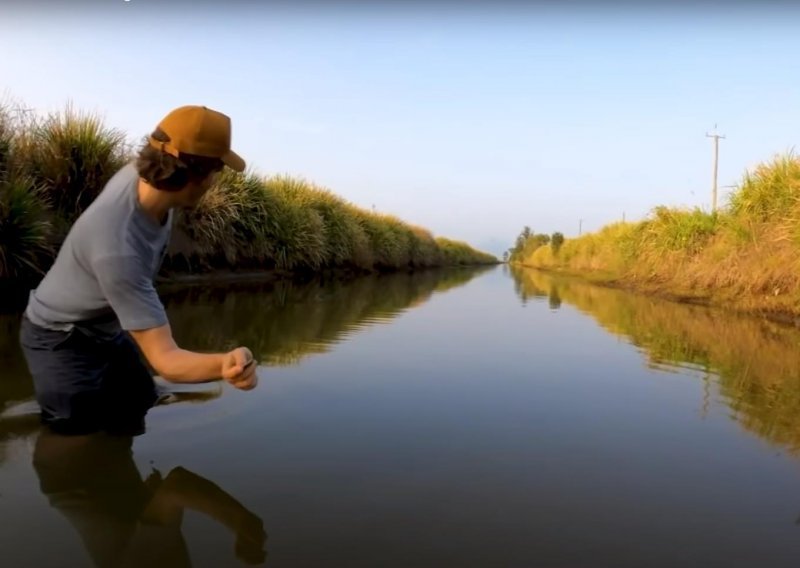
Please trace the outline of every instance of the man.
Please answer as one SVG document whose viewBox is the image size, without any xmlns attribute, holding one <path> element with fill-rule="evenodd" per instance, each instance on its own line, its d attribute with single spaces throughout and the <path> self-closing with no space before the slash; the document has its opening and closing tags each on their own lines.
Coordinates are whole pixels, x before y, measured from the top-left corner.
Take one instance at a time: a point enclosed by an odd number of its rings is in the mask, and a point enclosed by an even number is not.
<svg viewBox="0 0 800 568">
<path fill-rule="evenodd" d="M 183 106 L 168 113 L 140 150 L 137 159 L 117 172 L 72 227 L 54 263 L 37 288 L 31 292 L 21 327 L 21 344 L 33 380 L 43 422 L 63 433 L 87 433 L 129 423 L 132 416 L 142 416 L 158 398 L 152 376 L 140 355 L 167 381 L 178 383 L 199 383 L 223 379 L 239 389 L 254 389 L 257 381 L 252 353 L 242 346 L 227 353 L 195 353 L 176 346 L 166 314 L 154 286 L 154 278 L 160 267 L 170 235 L 173 208 L 196 206 L 225 166 L 243 172 L 246 163 L 231 149 L 231 123 L 228 116 L 202 106 Z"/>
</svg>

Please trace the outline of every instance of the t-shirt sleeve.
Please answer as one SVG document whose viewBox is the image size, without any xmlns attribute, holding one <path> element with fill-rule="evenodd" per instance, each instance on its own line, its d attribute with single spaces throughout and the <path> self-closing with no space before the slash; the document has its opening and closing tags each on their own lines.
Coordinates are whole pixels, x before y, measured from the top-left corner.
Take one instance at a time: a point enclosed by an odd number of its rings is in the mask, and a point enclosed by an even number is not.
<svg viewBox="0 0 800 568">
<path fill-rule="evenodd" d="M 162 326 L 168 322 L 165 310 L 147 270 L 142 266 L 142 262 L 137 256 L 118 255 L 120 256 L 107 256 L 96 259 L 92 264 L 101 289 L 124 330 L 142 330 Z"/>
</svg>

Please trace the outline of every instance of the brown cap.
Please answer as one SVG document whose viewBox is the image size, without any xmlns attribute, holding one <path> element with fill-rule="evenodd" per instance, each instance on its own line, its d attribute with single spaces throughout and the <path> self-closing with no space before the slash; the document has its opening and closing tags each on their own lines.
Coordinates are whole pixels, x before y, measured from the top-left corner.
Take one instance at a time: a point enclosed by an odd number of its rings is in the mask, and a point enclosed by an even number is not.
<svg viewBox="0 0 800 568">
<path fill-rule="evenodd" d="M 149 137 L 150 145 L 164 152 L 176 157 L 181 153 L 221 159 L 225 164 L 234 170 L 240 172 L 244 170 L 246 166 L 245 161 L 237 154 L 231 150 L 231 119 L 226 115 L 203 106 L 183 106 L 172 110 L 157 126 L 170 138 L 169 142 L 162 142 Z"/>
</svg>

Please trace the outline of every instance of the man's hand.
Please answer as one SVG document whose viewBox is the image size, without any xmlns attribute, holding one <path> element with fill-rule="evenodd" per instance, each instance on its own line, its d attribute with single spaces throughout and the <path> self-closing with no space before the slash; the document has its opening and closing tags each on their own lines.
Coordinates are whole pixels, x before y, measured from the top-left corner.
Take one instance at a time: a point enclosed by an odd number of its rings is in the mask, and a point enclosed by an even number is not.
<svg viewBox="0 0 800 568">
<path fill-rule="evenodd" d="M 257 384 L 256 363 L 250 350 L 244 347 L 233 349 L 223 357 L 221 375 L 223 379 L 238 389 L 243 390 L 252 390 Z"/>
</svg>

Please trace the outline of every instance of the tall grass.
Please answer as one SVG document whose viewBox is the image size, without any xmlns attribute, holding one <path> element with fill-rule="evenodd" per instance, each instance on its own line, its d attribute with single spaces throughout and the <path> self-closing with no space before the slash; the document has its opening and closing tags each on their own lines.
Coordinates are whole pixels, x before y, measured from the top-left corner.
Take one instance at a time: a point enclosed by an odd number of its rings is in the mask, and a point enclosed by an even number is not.
<svg viewBox="0 0 800 568">
<path fill-rule="evenodd" d="M 275 176 L 264 181 L 267 189 L 281 195 L 289 202 L 300 208 L 318 216 L 323 223 L 322 245 L 319 251 L 319 265 L 344 265 L 351 262 L 357 266 L 369 267 L 373 261 L 368 236 L 356 217 L 351 213 L 349 204 L 328 190 L 301 179 L 284 176 Z"/>
<path fill-rule="evenodd" d="M 0 280 L 15 280 L 23 282 L 29 282 L 38 275 L 42 275 L 42 268 L 52 258 L 53 250 L 51 239 L 51 226 L 47 209 L 47 202 L 41 187 L 36 186 L 32 181 L 22 178 L 14 178 L 0 181 Z"/>
<path fill-rule="evenodd" d="M 19 121 L 8 104 L 0 105 L 0 284 L 13 280 L 28 283 L 40 276 L 53 255 L 52 228 L 49 212 L 49 204 L 44 187 L 20 170 L 15 157 L 19 144 L 18 134 L 19 128 Z"/>
<path fill-rule="evenodd" d="M 411 263 L 413 266 L 424 267 L 437 266 L 442 264 L 444 260 L 442 248 L 430 232 L 422 227 L 410 226 L 410 253 Z M 480 257 L 476 260 L 480 261 Z"/>
<path fill-rule="evenodd" d="M 495 257 L 475 250 L 466 244 L 434 239 L 430 232 L 389 215 L 379 214 L 356 207 L 327 189 L 300 178 L 285 176 L 262 177 L 252 172 L 236 173 L 227 170 L 195 209 L 178 213 L 172 242 L 164 268 L 165 272 L 277 269 L 281 271 L 308 272 L 340 268 L 359 271 L 400 270 L 443 265 L 496 263 Z M 0 106 L 0 282 L 21 279 L 46 271 L 73 221 L 94 201 L 112 175 L 133 157 L 134 148 L 123 132 L 106 126 L 99 115 L 75 110 L 72 105 L 45 116 L 17 112 L 8 104 Z"/>
<path fill-rule="evenodd" d="M 73 222 L 99 194 L 105 184 L 131 155 L 124 133 L 118 130 L 105 127 L 99 115 L 75 110 L 70 103 L 62 112 L 52 113 L 42 120 L 33 119 L 21 137 L 24 143 L 23 166 L 31 177 L 43 187 L 56 210 L 68 222 Z"/>
<path fill-rule="evenodd" d="M 443 260 L 443 264 L 450 265 L 485 264 L 490 264 L 496 262 L 495 257 L 486 253 L 477 252 L 466 243 L 449 239 L 444 237 L 438 237 L 436 242 L 442 254 Z"/>
<path fill-rule="evenodd" d="M 697 209 L 656 207 L 646 219 L 632 223 L 614 223 L 597 232 L 566 240 L 557 252 L 545 245 L 516 260 L 523 265 L 582 273 L 595 273 L 648 290 L 660 291 L 687 297 L 696 297 L 746 310 L 800 314 L 800 159 L 791 154 L 779 156 L 747 173 L 724 206 L 714 214 Z"/>
<path fill-rule="evenodd" d="M 16 129 L 14 123 L 14 119 L 10 107 L 6 105 L 0 105 L 0 180 L 4 180 L 8 178 L 11 173 L 12 165 L 13 148 L 16 138 Z"/>
<path fill-rule="evenodd" d="M 493 256 L 474 250 L 467 244 L 434 238 L 429 231 L 406 223 L 393 216 L 375 213 L 358 208 L 326 189 L 301 179 L 284 176 L 261 178 L 254 174 L 226 172 L 195 209 L 182 214 L 178 220 L 176 241 L 169 254 L 172 267 L 186 265 L 197 271 L 219 268 L 269 268 L 310 272 L 335 268 L 363 270 L 392 270 L 451 265 L 496 263 Z"/>
<path fill-rule="evenodd" d="M 640 238 L 642 246 L 651 248 L 657 253 L 665 254 L 674 251 L 682 251 L 692 255 L 700 251 L 708 238 L 715 233 L 717 226 L 717 216 L 706 213 L 700 209 L 684 210 L 659 206 L 654 209 L 652 217 L 641 224 Z"/>
<path fill-rule="evenodd" d="M 798 202 L 800 198 L 800 160 L 791 153 L 777 157 L 770 163 L 758 165 L 753 172 L 746 172 L 737 191 L 730 196 L 729 213 L 740 218 L 749 218 L 756 222 L 772 222 L 778 219 L 783 219 L 788 215 L 796 218 Z"/>
<path fill-rule="evenodd" d="M 219 183 L 208 192 L 195 209 L 178 212 L 170 254 L 172 261 L 179 257 L 185 261 L 189 269 L 196 271 L 221 266 L 248 266 L 253 263 L 267 264 L 275 255 L 274 243 L 263 239 L 272 222 L 272 217 L 268 218 L 266 204 L 268 197 L 258 179 L 251 175 L 234 175 L 226 169 Z M 273 210 L 280 205 L 273 203 Z"/>
</svg>

